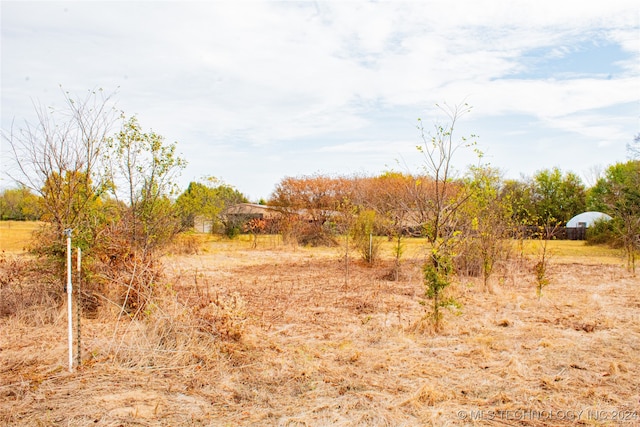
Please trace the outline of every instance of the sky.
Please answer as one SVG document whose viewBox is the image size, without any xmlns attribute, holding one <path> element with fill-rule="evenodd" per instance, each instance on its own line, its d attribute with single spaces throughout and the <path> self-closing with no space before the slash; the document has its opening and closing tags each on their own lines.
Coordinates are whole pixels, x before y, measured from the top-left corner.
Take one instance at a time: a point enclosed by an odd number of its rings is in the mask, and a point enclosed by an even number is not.
<svg viewBox="0 0 640 427">
<path fill-rule="evenodd" d="M 434 124 L 446 124 L 446 117 L 437 106 L 469 104 L 473 110 L 459 119 L 454 137 L 476 135 L 483 162 L 500 169 L 506 178 L 520 179 L 552 166 L 579 174 L 589 186 L 596 171 L 627 159 L 626 146 L 640 130 L 640 4 L 635 0 L 583 1 L 564 0 L 326 1 L 105 1 L 1 1 L 1 122 L 3 133 L 36 121 L 34 105 L 60 107 L 64 102 L 62 90 L 81 97 L 98 88 L 113 94 L 118 108 L 128 116 L 135 115 L 143 128 L 163 135 L 189 163 L 177 183 L 184 190 L 189 183 L 213 175 L 255 200 L 268 197 L 284 177 L 310 175 L 374 175 L 389 170 L 418 173 L 424 162 L 415 146 L 421 143 L 418 119 L 430 130 Z M 457 151 L 452 164 L 461 174 L 479 159 L 469 150 Z M 7 142 L 2 140 L 2 167 L 6 170 Z M 10 186 L 6 176 L 1 177 L 0 186 Z"/>
</svg>

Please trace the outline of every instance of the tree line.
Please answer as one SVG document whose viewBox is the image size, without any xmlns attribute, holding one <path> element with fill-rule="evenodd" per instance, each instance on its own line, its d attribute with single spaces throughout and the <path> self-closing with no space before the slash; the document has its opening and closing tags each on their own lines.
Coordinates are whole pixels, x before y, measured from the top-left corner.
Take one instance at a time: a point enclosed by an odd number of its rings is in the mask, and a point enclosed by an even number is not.
<svg viewBox="0 0 640 427">
<path fill-rule="evenodd" d="M 474 192 L 488 191 L 515 224 L 541 226 L 549 223 L 564 225 L 574 216 L 585 211 L 601 211 L 618 218 L 627 206 L 633 210 L 638 170 L 638 160 L 630 160 L 609 166 L 593 187 L 587 187 L 579 176 L 572 172 L 564 172 L 557 167 L 538 171 L 531 178 L 503 179 L 499 170 L 487 165 L 469 167 L 464 176 L 452 179 L 452 185 L 459 189 L 465 186 L 473 188 Z M 277 184 L 269 199 L 260 203 L 276 207 L 284 212 L 306 210 L 316 223 L 325 223 L 332 214 L 348 205 L 359 210 L 370 209 L 400 225 L 409 214 L 417 224 L 424 223 L 428 206 L 424 202 L 428 196 L 428 188 L 435 183 L 430 176 L 393 171 L 388 171 L 374 176 L 336 176 L 319 174 L 284 178 Z M 195 218 L 201 215 L 217 225 L 213 230 L 226 232 L 224 209 L 235 204 L 249 202 L 246 196 L 232 186 L 212 177 L 205 177 L 201 180 L 191 182 L 185 190 L 166 201 L 176 208 L 174 214 L 179 221 L 177 228 L 182 231 L 193 227 Z M 19 181 L 17 188 L 4 189 L 0 194 L 0 220 L 50 221 L 57 208 L 51 204 L 54 193 L 64 197 L 61 186 L 71 187 L 78 176 L 61 179 L 59 174 L 51 174 L 40 191 Z M 111 193 L 100 194 L 100 207 L 119 204 L 120 199 Z M 133 188 L 129 186 L 128 201 L 134 210 L 143 210 Z M 421 230 L 412 230 L 407 226 L 407 233 L 421 234 Z M 147 194 L 139 199 L 145 201 L 151 194 Z M 59 216 L 55 221 L 64 222 Z"/>
</svg>

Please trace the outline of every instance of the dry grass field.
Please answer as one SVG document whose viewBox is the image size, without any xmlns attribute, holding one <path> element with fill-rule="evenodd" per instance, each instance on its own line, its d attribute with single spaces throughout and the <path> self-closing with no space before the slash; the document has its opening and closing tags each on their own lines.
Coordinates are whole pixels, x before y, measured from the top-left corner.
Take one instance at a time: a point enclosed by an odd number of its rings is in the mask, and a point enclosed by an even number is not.
<svg viewBox="0 0 640 427">
<path fill-rule="evenodd" d="M 12 253 L 25 251 L 23 250 L 30 244 L 32 232 L 41 224 L 38 222 L 14 221 L 0 221 L 0 252 L 10 252 Z"/>
<path fill-rule="evenodd" d="M 437 334 L 425 326 L 420 266 L 424 251 L 421 241 L 411 241 L 407 246 L 401 278 L 397 282 L 386 280 L 393 264 L 390 255 L 372 267 L 360 263 L 354 252 L 347 271 L 340 248 L 296 248 L 282 245 L 276 237 L 268 236 L 253 250 L 248 240 L 205 240 L 197 254 L 165 256 L 166 278 L 157 285 L 157 303 L 149 307 L 143 320 L 129 321 L 106 306 L 93 318 L 82 319 L 83 364 L 73 372 L 67 371 L 66 308 L 63 303 L 29 308 L 0 320 L 0 425 L 121 426 L 465 426 L 635 426 L 640 424 L 640 281 L 626 272 L 614 251 L 585 247 L 582 242 L 553 242 L 549 284 L 537 298 L 531 266 L 536 262 L 516 256 L 494 279 L 494 293 L 485 293 L 477 278 L 461 278 L 450 291 L 464 305 L 459 313 L 446 312 L 444 330 Z M 5 255 L 3 275 L 9 262 L 21 262 L 22 254 Z M 21 292 L 24 285 L 4 282 L 5 292 Z M 536 242 L 526 242 L 525 256 L 536 255 Z"/>
</svg>

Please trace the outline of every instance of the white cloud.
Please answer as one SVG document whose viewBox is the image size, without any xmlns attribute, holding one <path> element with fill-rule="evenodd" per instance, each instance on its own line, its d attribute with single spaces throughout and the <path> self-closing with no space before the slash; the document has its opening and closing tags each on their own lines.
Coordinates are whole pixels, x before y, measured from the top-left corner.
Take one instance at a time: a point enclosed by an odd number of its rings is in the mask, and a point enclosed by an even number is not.
<svg viewBox="0 0 640 427">
<path fill-rule="evenodd" d="M 57 84 L 74 93 L 100 86 L 110 91 L 119 85 L 120 106 L 129 114 L 138 113 L 142 124 L 186 145 L 181 149 L 189 155 L 200 155 L 204 146 L 226 147 L 250 157 L 252 150 L 289 143 L 314 148 L 325 138 L 325 150 L 384 152 L 383 140 L 404 140 L 410 135 L 415 117 L 433 114 L 433 103 L 469 101 L 474 107 L 473 120 L 516 114 L 527 115 L 539 125 L 540 140 L 554 132 L 566 132 L 616 145 L 627 134 L 637 133 L 637 118 L 628 117 L 628 106 L 613 115 L 606 109 L 638 102 L 640 63 L 640 15 L 635 1 L 586 2 L 582 1 L 435 1 L 419 2 L 266 2 L 262 1 L 170 2 L 2 2 L 2 127 L 6 128 L 12 117 L 29 117 L 32 98 L 47 104 L 61 103 Z M 565 78 L 516 78 L 531 71 L 531 65 L 522 55 L 556 54 L 558 61 L 585 41 L 606 42 L 619 46 L 628 56 L 617 61 L 624 73 L 609 80 L 585 76 Z M 323 166 L 301 157 L 311 172 Z M 214 159 L 211 168 L 227 168 L 224 162 Z M 192 176 L 204 175 L 194 169 Z"/>
</svg>

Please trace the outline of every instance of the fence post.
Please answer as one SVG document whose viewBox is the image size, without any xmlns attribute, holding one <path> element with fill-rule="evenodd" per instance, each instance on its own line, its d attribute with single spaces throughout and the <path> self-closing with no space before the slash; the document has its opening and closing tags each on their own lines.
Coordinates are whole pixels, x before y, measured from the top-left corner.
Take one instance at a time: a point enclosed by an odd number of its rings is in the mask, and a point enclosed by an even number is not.
<svg viewBox="0 0 640 427">
<path fill-rule="evenodd" d="M 71 278 L 72 272 L 71 245 L 71 237 L 72 229 L 68 228 L 63 231 L 67 237 L 67 285 L 66 289 L 67 293 L 68 327 L 68 349 L 69 367 L 69 371 L 73 372 L 73 351 L 72 344 L 73 346 L 72 301 L 72 282 Z"/>
</svg>

